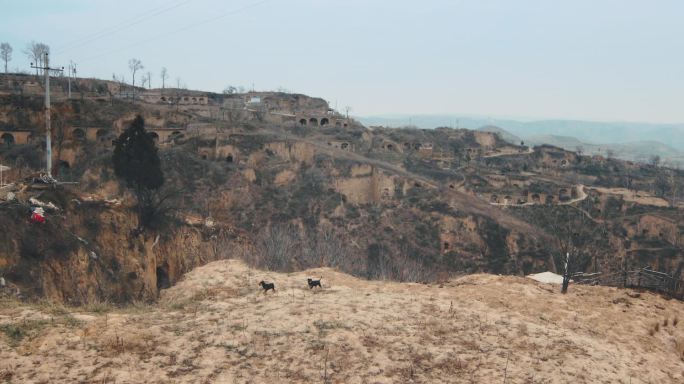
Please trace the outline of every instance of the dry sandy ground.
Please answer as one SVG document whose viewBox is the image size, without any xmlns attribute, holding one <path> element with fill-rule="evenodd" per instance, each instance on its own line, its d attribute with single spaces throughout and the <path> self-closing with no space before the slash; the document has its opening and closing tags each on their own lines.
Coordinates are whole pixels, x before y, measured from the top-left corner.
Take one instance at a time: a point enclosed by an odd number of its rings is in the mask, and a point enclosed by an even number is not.
<svg viewBox="0 0 684 384">
<path fill-rule="evenodd" d="M 600 193 L 607 194 L 621 195 L 625 201 L 632 202 L 643 205 L 649 205 L 661 207 L 668 207 L 669 205 L 668 201 L 662 198 L 656 197 L 645 191 L 634 191 L 623 188 L 614 188 L 594 187 L 590 187 Z"/>
<path fill-rule="evenodd" d="M 572 286 L 566 296 L 559 294 L 557 287 L 527 279 L 507 276 L 473 275 L 437 285 L 409 284 L 365 281 L 325 268 L 290 274 L 271 273 L 249 269 L 240 261 L 227 260 L 208 264 L 189 273 L 181 283 L 164 292 L 158 304 L 116 309 L 93 307 L 67 310 L 57 306 L 1 302 L 0 321 L 0 381 L 18 383 L 486 383 L 684 383 L 684 303 L 646 293 L 602 287 Z M 276 282 L 277 294 L 262 294 L 256 285 L 262 279 Z M 323 276 L 324 289 L 309 291 L 304 278 Z"/>
</svg>

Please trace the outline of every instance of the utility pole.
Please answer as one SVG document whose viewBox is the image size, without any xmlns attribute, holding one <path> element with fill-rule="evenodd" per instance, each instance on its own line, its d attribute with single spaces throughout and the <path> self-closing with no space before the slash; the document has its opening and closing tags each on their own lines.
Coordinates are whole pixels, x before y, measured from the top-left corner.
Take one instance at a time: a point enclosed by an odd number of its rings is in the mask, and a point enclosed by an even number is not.
<svg viewBox="0 0 684 384">
<path fill-rule="evenodd" d="M 51 137 L 51 120 L 50 97 L 50 71 L 63 71 L 63 68 L 49 68 L 49 62 L 48 53 L 44 53 L 44 67 L 35 66 L 31 62 L 31 68 L 42 69 L 45 77 L 45 92 L 46 136 L 46 170 L 48 178 L 52 179 L 52 160 Z"/>
<path fill-rule="evenodd" d="M 71 80 L 72 74 L 75 78 L 76 70 L 75 64 L 71 59 L 69 64 L 68 71 L 68 97 L 70 100 L 72 96 L 71 89 Z"/>
</svg>

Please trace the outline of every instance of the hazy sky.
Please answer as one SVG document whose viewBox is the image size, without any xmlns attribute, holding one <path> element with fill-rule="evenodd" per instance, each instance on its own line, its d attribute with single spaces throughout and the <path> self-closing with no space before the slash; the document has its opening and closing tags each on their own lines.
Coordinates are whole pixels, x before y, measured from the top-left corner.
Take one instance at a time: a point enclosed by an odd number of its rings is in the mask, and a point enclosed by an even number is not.
<svg viewBox="0 0 684 384">
<path fill-rule="evenodd" d="M 53 64 L 66 66 L 70 59 L 77 63 L 79 75 L 111 79 L 113 73 L 125 75 L 130 82 L 127 60 L 136 56 L 153 75 L 153 86 L 160 86 L 159 73 L 161 66 L 167 66 L 173 83 L 178 76 L 189 88 L 220 91 L 229 84 L 264 90 L 282 88 L 324 98 L 340 108 L 349 104 L 357 115 L 398 113 L 405 114 L 445 113 L 495 116 L 667 122 L 684 122 L 684 0 L 337 0 L 103 0 L 0 0 L 0 41 L 9 41 L 15 49 L 10 68 L 28 69 L 28 61 L 22 51 L 31 39 L 51 45 Z"/>
</svg>

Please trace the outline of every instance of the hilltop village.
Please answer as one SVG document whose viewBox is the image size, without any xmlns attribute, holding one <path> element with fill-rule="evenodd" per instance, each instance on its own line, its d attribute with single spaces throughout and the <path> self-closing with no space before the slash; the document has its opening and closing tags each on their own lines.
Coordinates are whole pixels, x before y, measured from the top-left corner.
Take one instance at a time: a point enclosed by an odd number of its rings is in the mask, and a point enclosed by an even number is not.
<svg viewBox="0 0 684 384">
<path fill-rule="evenodd" d="M 44 167 L 45 150 L 42 84 L 34 75 L 3 76 L 0 85 L 0 162 L 6 167 L 0 192 L 4 246 L 0 251 L 0 271 L 7 282 L 27 296 L 45 296 L 64 302 L 82 303 L 95 299 L 119 302 L 158 297 L 158 290 L 173 285 L 191 268 L 219 258 L 241 258 L 256 267 L 285 271 L 328 265 L 360 277 L 426 282 L 477 272 L 523 275 L 544 271 L 562 272 L 563 246 L 570 235 L 577 253 L 572 272 L 611 273 L 648 267 L 678 280 L 682 265 L 682 204 L 677 193 L 683 173 L 660 166 L 580 154 L 550 146 L 535 146 L 505 142 L 497 133 L 447 128 L 430 129 L 366 127 L 320 98 L 279 92 L 214 93 L 172 88 L 146 89 L 105 80 L 73 79 L 71 99 L 67 98 L 67 81 L 55 77 L 52 91 L 53 175 L 61 184 L 50 188 L 32 183 Z M 158 147 L 166 182 L 167 208 L 157 229 L 137 234 L 130 193 L 113 174 L 111 162 L 113 143 L 138 115 L 144 118 L 145 128 Z M 50 205 L 46 225 L 37 229 L 25 219 L 31 198 Z"/>
</svg>

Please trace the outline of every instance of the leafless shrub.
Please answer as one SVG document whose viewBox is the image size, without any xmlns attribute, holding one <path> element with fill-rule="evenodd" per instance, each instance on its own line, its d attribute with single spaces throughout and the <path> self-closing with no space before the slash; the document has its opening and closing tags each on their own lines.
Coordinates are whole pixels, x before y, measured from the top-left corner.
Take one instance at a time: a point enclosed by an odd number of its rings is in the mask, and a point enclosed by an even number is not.
<svg viewBox="0 0 684 384">
<path fill-rule="evenodd" d="M 11 380 L 14 375 L 14 373 L 12 369 L 10 368 L 4 368 L 0 369 L 0 381 L 4 381 L 11 382 Z"/>
<path fill-rule="evenodd" d="M 252 261 L 255 261 L 258 266 L 271 270 L 282 271 L 288 271 L 292 270 L 293 259 L 294 261 L 300 252 L 300 237 L 296 227 L 289 224 L 274 224 L 264 228 L 258 233 L 256 243 L 256 254 Z"/>
</svg>

